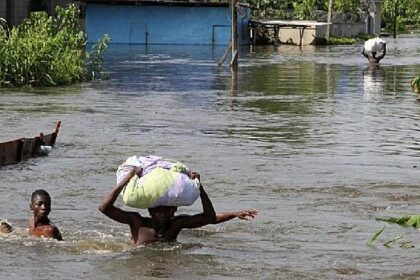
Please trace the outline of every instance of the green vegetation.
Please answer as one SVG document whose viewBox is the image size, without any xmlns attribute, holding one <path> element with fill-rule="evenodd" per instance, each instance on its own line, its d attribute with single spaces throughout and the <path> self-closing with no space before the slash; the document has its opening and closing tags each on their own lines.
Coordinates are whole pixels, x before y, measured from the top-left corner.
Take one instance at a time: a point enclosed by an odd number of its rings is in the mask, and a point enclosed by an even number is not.
<svg viewBox="0 0 420 280">
<path fill-rule="evenodd" d="M 351 45 L 356 43 L 357 41 L 357 39 L 356 38 L 340 37 L 330 37 L 328 41 L 328 44 L 331 45 Z"/>
<path fill-rule="evenodd" d="M 311 20 L 318 20 L 320 16 L 320 11 L 326 12 L 328 9 L 328 0 L 300 0 L 296 1 L 288 0 L 281 1 L 273 0 L 248 0 L 249 3 L 256 8 L 253 13 L 254 19 L 267 18 L 278 18 L 286 20 L 298 19 Z M 402 31 L 420 29 L 420 15 L 418 7 L 420 7 L 420 0 L 383 0 L 382 5 L 382 16 L 381 20 L 384 28 L 388 32 L 393 30 L 394 26 L 394 20 L 396 14 L 396 29 Z M 351 17 L 355 19 L 360 19 L 366 14 L 369 7 L 361 5 L 359 0 L 333 0 L 333 4 L 332 9 L 334 13 L 341 13 L 347 17 Z"/>
<path fill-rule="evenodd" d="M 384 221 L 390 223 L 395 223 L 407 227 L 413 227 L 419 230 L 420 226 L 420 215 L 410 215 L 402 216 L 397 218 L 393 217 L 387 218 L 375 218 L 379 221 Z M 411 241 L 401 240 L 404 238 L 401 236 L 397 236 L 383 243 L 383 246 L 391 248 L 393 244 L 398 243 L 395 241 L 399 241 L 398 246 L 406 249 L 415 247 Z M 370 245 L 374 245 L 374 244 L 380 237 L 384 231 L 386 226 L 383 227 L 375 231 L 374 233 L 367 243 Z"/>
<path fill-rule="evenodd" d="M 373 244 L 381 235 L 384 231 L 386 226 L 383 226 L 383 227 L 375 231 L 372 237 L 369 239 L 368 243 L 369 245 L 373 245 Z"/>
<path fill-rule="evenodd" d="M 388 248 L 392 248 L 392 245 L 396 243 L 401 248 L 406 249 L 415 248 L 415 247 L 412 242 L 412 241 L 405 240 L 404 241 L 402 236 L 397 236 L 393 238 L 384 242 L 382 245 Z M 371 238 L 368 240 L 367 244 L 371 246 L 373 246 L 383 233 L 386 227 L 387 226 L 383 226 L 383 227 L 375 231 Z M 395 241 L 399 241 L 398 243 Z"/>
<path fill-rule="evenodd" d="M 414 77 L 411 82 L 412 91 L 417 94 L 420 94 L 420 76 L 416 76 L 418 77 Z"/>
<path fill-rule="evenodd" d="M 395 24 L 395 29 L 399 31 L 405 31 L 417 29 L 420 29 L 420 14 L 419 10 L 420 4 L 420 0 L 383 0 L 382 5 L 382 12 L 381 19 L 382 25 L 386 31 L 394 31 L 394 22 Z"/>
<path fill-rule="evenodd" d="M 66 8 L 57 6 L 56 11 L 57 17 L 48 16 L 46 12 L 34 12 L 20 25 L 9 30 L 6 24 L 0 24 L 0 87 L 23 86 L 44 86 L 67 85 L 101 76 L 102 61 L 101 56 L 106 49 L 109 38 L 106 34 L 94 47 L 91 53 L 85 52 L 86 42 L 86 35 L 79 27 L 79 11 L 75 5 L 70 5 Z"/>
<path fill-rule="evenodd" d="M 420 229 L 420 215 L 406 215 L 408 216 L 404 216 L 397 218 L 392 217 L 390 218 L 379 218 L 376 220 L 385 221 L 391 223 L 396 223 L 403 226 L 409 226 L 414 227 L 418 229 Z"/>
<path fill-rule="evenodd" d="M 295 1 L 287 0 L 283 1 L 269 0 L 248 0 L 249 3 L 256 8 L 253 13 L 253 18 L 256 19 L 275 18 L 287 20 L 294 20 L 298 19 L 303 20 L 327 21 L 327 13 L 329 0 L 305 0 Z M 359 0 L 332 0 L 333 18 L 333 22 L 344 22 L 348 21 L 355 22 L 359 22 L 363 19 L 362 11 Z M 268 44 L 274 41 L 273 37 L 274 35 L 272 31 L 266 30 L 262 26 L 257 32 L 257 44 Z M 354 44 L 357 42 L 357 38 L 336 38 L 331 38 L 328 42 L 325 40 L 319 40 L 314 44 L 333 44 L 331 45 Z"/>
<path fill-rule="evenodd" d="M 281 1 L 273 0 L 248 0 L 248 2 L 256 8 L 253 15 L 256 18 L 279 18 L 288 20 L 295 19 L 303 19 L 310 20 L 315 18 L 317 10 L 328 11 L 328 0 L 300 0 L 296 1 L 288 0 Z M 350 13 L 357 13 L 360 9 L 360 0 L 333 0 L 333 10 L 337 12 Z"/>
</svg>

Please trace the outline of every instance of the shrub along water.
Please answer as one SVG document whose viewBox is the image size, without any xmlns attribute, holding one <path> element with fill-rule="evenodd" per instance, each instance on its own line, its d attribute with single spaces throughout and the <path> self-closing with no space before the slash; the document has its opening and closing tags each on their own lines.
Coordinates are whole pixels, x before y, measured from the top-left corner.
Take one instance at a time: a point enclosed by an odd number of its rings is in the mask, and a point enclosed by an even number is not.
<svg viewBox="0 0 420 280">
<path fill-rule="evenodd" d="M 92 53 L 86 52 L 86 34 L 80 29 L 78 21 L 80 12 L 75 5 L 70 5 L 66 8 L 57 6 L 56 11 L 57 17 L 48 16 L 45 12 L 34 12 L 20 25 L 9 30 L 6 24 L 0 24 L 0 87 L 17 86 L 45 86 L 66 85 L 88 80 L 101 76 L 102 64 L 102 55 L 106 48 L 110 38 L 105 34 L 93 48 Z"/>
</svg>

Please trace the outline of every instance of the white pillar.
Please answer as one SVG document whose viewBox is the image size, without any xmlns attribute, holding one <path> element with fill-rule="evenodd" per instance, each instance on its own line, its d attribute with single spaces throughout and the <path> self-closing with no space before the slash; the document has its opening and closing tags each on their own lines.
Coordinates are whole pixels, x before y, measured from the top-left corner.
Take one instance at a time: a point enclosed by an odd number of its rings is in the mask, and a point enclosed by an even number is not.
<svg viewBox="0 0 420 280">
<path fill-rule="evenodd" d="M 373 25 L 373 30 L 372 30 L 374 35 L 379 36 L 381 31 L 381 12 L 382 0 L 375 0 L 374 2 L 374 6 Z"/>
</svg>

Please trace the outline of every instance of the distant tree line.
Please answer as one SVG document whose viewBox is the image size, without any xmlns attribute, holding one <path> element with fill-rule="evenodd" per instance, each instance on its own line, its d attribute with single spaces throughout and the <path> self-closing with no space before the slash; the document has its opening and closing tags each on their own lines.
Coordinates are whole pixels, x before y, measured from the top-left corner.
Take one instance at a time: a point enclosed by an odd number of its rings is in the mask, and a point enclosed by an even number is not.
<svg viewBox="0 0 420 280">
<path fill-rule="evenodd" d="M 300 0 L 296 1 L 290 0 L 285 0 L 281 1 L 275 0 L 248 0 L 247 2 L 256 8 L 253 15 L 256 18 L 279 18 L 288 20 L 295 19 L 314 19 L 316 11 L 328 11 L 328 0 Z M 344 12 L 355 13 L 359 11 L 360 7 L 360 0 L 333 0 L 333 10 L 337 12 Z"/>
<path fill-rule="evenodd" d="M 388 31 L 395 29 L 401 31 L 420 29 L 420 0 L 384 0 L 382 3 L 382 16 L 381 20 L 383 28 Z"/>
<path fill-rule="evenodd" d="M 313 20 L 320 20 L 320 14 L 324 13 L 324 21 L 325 15 L 328 9 L 328 4 L 329 0 L 281 0 L 247 0 L 255 9 L 252 16 L 257 19 L 266 18 L 276 18 L 288 20 L 296 19 Z M 420 4 L 420 0 L 383 0 L 382 5 L 382 16 L 381 20 L 383 28 L 388 31 L 394 30 L 394 18 L 396 17 L 397 30 L 420 29 L 420 14 L 419 10 Z M 369 1 L 351 0 L 333 0 L 332 5 L 332 9 L 334 13 L 353 14 L 352 18 L 357 18 L 362 21 L 367 14 L 369 6 Z"/>
</svg>

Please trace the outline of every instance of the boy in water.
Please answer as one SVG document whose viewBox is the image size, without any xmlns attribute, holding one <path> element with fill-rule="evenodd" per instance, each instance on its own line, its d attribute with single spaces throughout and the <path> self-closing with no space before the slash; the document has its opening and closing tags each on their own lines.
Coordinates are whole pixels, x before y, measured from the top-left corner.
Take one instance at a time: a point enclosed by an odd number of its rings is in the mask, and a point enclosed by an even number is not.
<svg viewBox="0 0 420 280">
<path fill-rule="evenodd" d="M 114 206 L 115 201 L 122 190 L 128 183 L 133 176 L 141 176 L 142 168 L 134 168 L 117 186 L 113 188 L 107 196 L 103 200 L 98 209 L 104 214 L 113 220 L 121 223 L 129 225 L 131 233 L 131 242 L 135 245 L 139 245 L 161 241 L 162 242 L 170 242 L 175 241 L 181 230 L 185 228 L 196 228 L 211 224 L 218 224 L 236 218 L 247 220 L 250 217 L 254 218 L 259 213 L 256 209 L 228 212 L 216 213 L 211 202 L 202 185 L 200 183 L 200 196 L 203 208 L 203 212 L 195 215 L 183 215 L 173 216 L 178 208 L 174 206 L 160 206 L 148 209 L 151 218 L 143 217 L 137 212 L 128 212 Z M 191 179 L 199 178 L 199 174 L 191 171 L 190 176 Z"/>
<path fill-rule="evenodd" d="M 28 221 L 29 233 L 30 235 L 34 236 L 57 239 L 61 241 L 62 237 L 60 232 L 57 227 L 50 223 L 48 216 L 51 211 L 51 198 L 48 192 L 42 189 L 38 189 L 32 193 L 31 198 L 30 208 L 33 212 L 33 218 Z"/>
</svg>

